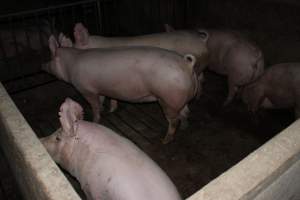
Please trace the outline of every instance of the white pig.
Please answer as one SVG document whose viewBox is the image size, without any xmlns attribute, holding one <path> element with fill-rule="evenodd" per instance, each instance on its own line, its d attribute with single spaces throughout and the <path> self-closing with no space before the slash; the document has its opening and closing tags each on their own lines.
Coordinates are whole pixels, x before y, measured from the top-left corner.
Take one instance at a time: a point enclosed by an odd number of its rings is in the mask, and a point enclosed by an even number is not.
<svg viewBox="0 0 300 200">
<path fill-rule="evenodd" d="M 43 67 L 46 71 L 53 74 L 60 79 L 70 83 L 77 88 L 90 104 L 92 108 L 95 123 L 100 121 L 100 111 L 103 105 L 99 103 L 99 97 L 104 96 L 131 102 L 147 102 L 158 101 L 162 108 L 169 123 L 168 131 L 164 140 L 164 143 L 171 141 L 176 130 L 179 120 L 186 120 L 188 111 L 187 104 L 194 96 L 199 87 L 196 75 L 193 69 L 196 60 L 194 56 L 189 54 L 182 56 L 172 51 L 154 47 L 127 47 L 100 49 L 93 49 L 83 50 L 72 48 L 59 48 L 54 36 L 49 38 L 49 45 L 52 55 L 52 60 Z M 67 39 L 68 42 L 62 42 L 71 45 L 71 41 Z"/>
<path fill-rule="evenodd" d="M 145 35 L 128 37 L 105 37 L 97 35 L 90 35 L 87 28 L 81 23 L 77 23 L 74 28 L 74 34 L 75 42 L 74 47 L 79 49 L 102 48 L 114 47 L 123 46 L 150 46 L 162 48 L 174 51 L 182 55 L 189 54 L 193 54 L 196 58 L 197 62 L 196 64 L 197 68 L 196 69 L 198 76 L 199 81 L 201 81 L 203 76 L 202 71 L 206 67 L 207 63 L 207 50 L 206 43 L 209 36 L 206 31 L 192 31 L 180 30 L 167 33 L 166 32 L 162 33 L 149 34 Z M 117 102 L 112 100 L 110 111 L 113 112 L 117 107 Z M 200 90 L 197 96 L 200 96 L 201 92 Z"/>
<path fill-rule="evenodd" d="M 242 93 L 242 97 L 243 101 L 247 104 L 249 110 L 253 112 L 257 111 L 259 107 L 267 108 L 271 109 L 290 108 L 294 108 L 296 120 L 300 117 L 300 63 L 281 63 L 269 67 L 261 77 L 252 83 L 248 85 L 243 89 Z"/>
<path fill-rule="evenodd" d="M 89 122 L 83 120 L 83 108 L 76 102 L 67 98 L 60 108 L 59 116 L 62 128 L 51 135 L 47 137 L 41 138 L 41 141 L 54 160 L 62 167 L 71 173 L 79 182 L 88 200 L 180 200 L 181 198 L 175 186 L 169 178 L 154 161 L 150 158 L 136 146 L 126 138 L 122 137 L 111 130 L 98 124 Z"/>
<path fill-rule="evenodd" d="M 255 44 L 244 37 L 239 32 L 235 31 L 204 30 L 202 30 L 208 32 L 209 36 L 207 43 L 208 53 L 209 54 L 208 65 L 209 69 L 217 73 L 227 76 L 228 94 L 226 99 L 223 105 L 228 105 L 232 101 L 240 87 L 248 84 L 256 79 L 263 74 L 264 70 L 264 59 L 263 54 L 259 47 Z M 167 25 L 165 27 L 167 32 L 171 32 L 175 31 L 171 26 Z"/>
</svg>

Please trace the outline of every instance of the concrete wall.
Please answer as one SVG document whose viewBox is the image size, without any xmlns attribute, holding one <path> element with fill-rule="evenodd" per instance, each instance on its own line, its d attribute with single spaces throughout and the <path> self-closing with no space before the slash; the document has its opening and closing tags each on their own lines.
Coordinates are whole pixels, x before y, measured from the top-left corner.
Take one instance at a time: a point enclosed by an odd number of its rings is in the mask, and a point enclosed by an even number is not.
<svg viewBox="0 0 300 200">
<path fill-rule="evenodd" d="M 212 181 L 188 199 L 189 200 L 261 200 L 300 200 L 300 120 L 298 120 L 275 137 L 248 156 L 239 163 Z"/>
<path fill-rule="evenodd" d="M 25 199 L 32 200 L 79 200 L 79 197 L 65 177 L 54 162 L 50 157 L 38 139 L 9 96 L 6 92 L 2 84 L 0 82 L 0 144 L 7 158 L 18 184 Z"/>
</svg>

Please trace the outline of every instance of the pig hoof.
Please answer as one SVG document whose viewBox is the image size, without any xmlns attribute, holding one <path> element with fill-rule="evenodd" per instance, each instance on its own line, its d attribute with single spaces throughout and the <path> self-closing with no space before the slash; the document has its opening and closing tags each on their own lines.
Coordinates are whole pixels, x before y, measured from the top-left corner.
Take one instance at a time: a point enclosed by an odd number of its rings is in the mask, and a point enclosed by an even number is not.
<svg viewBox="0 0 300 200">
<path fill-rule="evenodd" d="M 171 142 L 174 138 L 172 135 L 166 135 L 164 139 L 162 139 L 162 143 L 165 144 L 167 144 Z"/>
</svg>

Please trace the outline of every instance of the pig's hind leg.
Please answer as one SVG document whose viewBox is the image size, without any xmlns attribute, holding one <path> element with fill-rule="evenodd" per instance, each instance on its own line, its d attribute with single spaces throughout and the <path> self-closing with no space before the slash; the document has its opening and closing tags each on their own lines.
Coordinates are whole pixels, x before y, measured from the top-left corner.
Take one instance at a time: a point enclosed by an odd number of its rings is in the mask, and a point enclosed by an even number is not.
<svg viewBox="0 0 300 200">
<path fill-rule="evenodd" d="M 170 142 L 174 139 L 174 134 L 175 136 L 176 129 L 180 120 L 179 117 L 179 112 L 175 110 L 170 107 L 165 103 L 163 101 L 159 100 L 159 102 L 163 110 L 168 122 L 168 129 L 166 134 L 163 140 L 162 141 L 163 144 L 166 144 Z"/>
</svg>

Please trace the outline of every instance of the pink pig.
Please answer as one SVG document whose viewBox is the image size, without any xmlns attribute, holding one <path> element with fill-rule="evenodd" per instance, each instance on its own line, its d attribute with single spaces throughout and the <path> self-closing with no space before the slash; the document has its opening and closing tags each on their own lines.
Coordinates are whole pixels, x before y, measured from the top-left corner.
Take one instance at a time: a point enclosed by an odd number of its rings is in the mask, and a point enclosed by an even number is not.
<svg viewBox="0 0 300 200">
<path fill-rule="evenodd" d="M 253 81 L 263 74 L 264 68 L 264 59 L 263 54 L 259 47 L 242 36 L 239 32 L 233 31 L 204 30 L 202 31 L 208 32 L 209 36 L 207 43 L 208 53 L 209 54 L 208 65 L 209 69 L 217 73 L 227 76 L 228 94 L 224 105 L 228 105 L 232 101 L 240 87 L 245 85 Z M 170 25 L 166 25 L 165 28 L 167 32 L 171 32 L 175 31 Z"/>
<path fill-rule="evenodd" d="M 295 117 L 298 118 L 300 117 L 300 92 L 299 88 L 300 84 L 300 63 L 280 63 L 272 66 L 266 70 L 264 74 L 260 78 L 244 88 L 242 92 L 242 97 L 243 101 L 247 104 L 249 110 L 253 112 L 257 111 L 260 106 L 264 108 L 285 108 L 294 107 L 295 113 Z"/>
<path fill-rule="evenodd" d="M 162 108 L 169 123 L 168 130 L 163 143 L 167 143 L 172 140 L 178 124 L 180 120 L 185 121 L 187 116 L 188 110 L 187 103 L 193 98 L 201 85 L 198 85 L 197 78 L 193 69 L 196 60 L 194 56 L 189 54 L 183 56 L 171 51 L 154 47 L 126 47 L 82 50 L 69 47 L 58 48 L 58 45 L 54 37 L 50 37 L 49 41 L 49 45 L 52 55 L 52 60 L 43 67 L 46 71 L 53 74 L 60 79 L 70 83 L 77 88 L 90 104 L 92 108 L 95 123 L 100 121 L 100 111 L 103 105 L 99 103 L 99 98 L 106 96 L 116 99 L 132 102 L 147 102 L 158 101 Z M 61 40 L 62 46 L 71 46 L 72 42 L 67 38 Z"/>
<path fill-rule="evenodd" d="M 71 173 L 79 182 L 88 199 L 93 200 L 182 200 L 175 186 L 169 178 L 154 161 L 150 158 L 136 146 L 126 138 L 122 137 L 111 130 L 98 124 L 89 122 L 83 120 L 83 108 L 76 102 L 67 98 L 60 108 L 59 116 L 62 128 L 57 131 L 48 137 L 41 138 L 41 141 L 54 160 L 62 167 Z"/>
<path fill-rule="evenodd" d="M 203 31 L 189 31 L 181 30 L 175 31 L 168 33 L 157 33 L 131 37 L 105 37 L 97 35 L 90 35 L 87 28 L 81 23 L 77 23 L 74 28 L 74 34 L 75 42 L 74 47 L 79 49 L 102 48 L 106 48 L 122 46 L 148 46 L 157 47 L 174 51 L 182 55 L 189 54 L 193 54 L 196 58 L 197 62 L 196 64 L 197 68 L 196 69 L 200 85 L 203 78 L 202 70 L 206 67 L 207 63 L 207 49 L 206 45 L 208 37 L 207 32 Z M 110 111 L 113 112 L 117 107 L 117 101 L 113 100 L 112 99 Z M 197 95 L 198 97 L 202 94 L 199 90 Z"/>
</svg>

